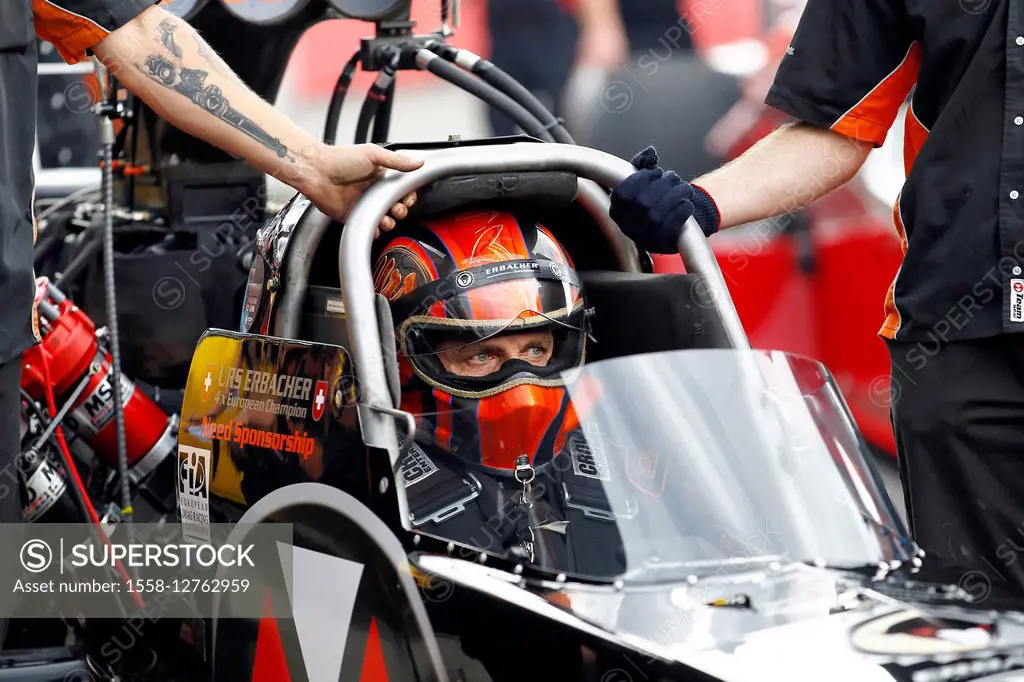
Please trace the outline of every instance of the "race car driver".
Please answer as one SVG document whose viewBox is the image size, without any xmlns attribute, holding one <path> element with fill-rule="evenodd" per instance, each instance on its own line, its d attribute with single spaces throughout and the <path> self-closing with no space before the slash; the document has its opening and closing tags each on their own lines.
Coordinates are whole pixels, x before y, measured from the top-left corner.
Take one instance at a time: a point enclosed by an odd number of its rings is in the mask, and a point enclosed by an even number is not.
<svg viewBox="0 0 1024 682">
<path fill-rule="evenodd" d="M 903 152 L 907 177 L 892 215 L 906 255 L 884 301 L 886 318 L 881 331 L 892 357 L 891 407 L 909 521 L 915 541 L 926 551 L 965 565 L 982 582 L 1004 585 L 1024 597 L 1024 563 L 1019 555 L 1024 517 L 1024 283 L 1024 101 L 1024 3 L 1005 0 L 940 3 L 911 0 L 809 0 L 765 102 L 798 119 L 758 143 L 739 159 L 690 183 L 659 168 L 652 149 L 634 159 L 639 170 L 613 191 L 612 216 L 644 249 L 673 254 L 680 224 L 692 214 L 706 233 L 789 212 L 831 191 L 853 177 L 872 149 L 882 144 L 910 89 L 916 85 L 906 117 Z"/>
<path fill-rule="evenodd" d="M 568 254 L 547 229 L 527 217 L 498 211 L 463 212 L 409 227 L 384 247 L 375 264 L 375 289 L 390 300 L 399 350 L 403 409 L 419 417 L 418 433 L 401 466 L 414 525 L 431 534 L 496 553 L 512 552 L 520 558 L 560 570 L 578 570 L 610 576 L 621 574 L 625 558 L 607 548 L 623 546 L 614 518 L 627 502 L 609 503 L 602 481 L 612 474 L 593 434 L 580 429 L 580 401 L 569 402 L 563 373 L 582 366 L 586 354 L 588 315 L 583 290 Z"/>
<path fill-rule="evenodd" d="M 169 122 L 241 158 L 306 194 L 323 212 L 342 218 L 360 193 L 383 169 L 414 170 L 420 163 L 371 145 L 331 148 L 320 143 L 250 91 L 189 25 L 156 6 L 156 0 L 1 0 L 0 5 L 0 291 L 4 292 L 0 304 L 0 467 L 10 475 L 19 444 L 20 353 L 39 339 L 32 309 L 35 289 L 32 263 L 35 226 L 32 211 L 36 83 L 37 71 L 36 35 L 53 44 L 68 63 L 83 61 L 90 52 L 98 57 L 123 86 L 134 92 Z M 15 494 L 0 494 L 0 523 L 14 523 L 20 519 L 20 504 Z M 380 225 L 388 230 L 406 213 L 411 197 L 395 207 Z M 0 574 L 14 576 L 14 570 L 4 570 L 9 552 L 0 561 Z M 5 621 L 0 621 L 0 639 L 3 635 Z"/>
</svg>

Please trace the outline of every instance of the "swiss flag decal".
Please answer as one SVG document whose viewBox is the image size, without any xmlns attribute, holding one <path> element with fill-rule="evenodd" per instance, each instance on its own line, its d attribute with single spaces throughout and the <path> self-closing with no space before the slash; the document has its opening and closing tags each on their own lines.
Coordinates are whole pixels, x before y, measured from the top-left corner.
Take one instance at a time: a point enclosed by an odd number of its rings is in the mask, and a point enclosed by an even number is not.
<svg viewBox="0 0 1024 682">
<path fill-rule="evenodd" d="M 327 397 L 328 385 L 326 381 L 317 381 L 314 393 L 313 400 L 312 413 L 314 421 L 319 421 L 323 415 L 327 401 Z"/>
<path fill-rule="evenodd" d="M 211 394 L 211 388 L 213 384 L 213 376 L 215 369 L 214 365 L 207 365 L 207 373 L 204 375 L 202 383 L 203 388 L 202 395 L 202 401 L 207 402 Z"/>
</svg>

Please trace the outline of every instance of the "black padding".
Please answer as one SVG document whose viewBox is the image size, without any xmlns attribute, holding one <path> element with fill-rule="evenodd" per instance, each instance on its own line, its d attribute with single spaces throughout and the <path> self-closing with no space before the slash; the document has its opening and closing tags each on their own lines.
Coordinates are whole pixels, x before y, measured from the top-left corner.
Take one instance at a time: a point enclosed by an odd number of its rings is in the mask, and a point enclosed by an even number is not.
<svg viewBox="0 0 1024 682">
<path fill-rule="evenodd" d="M 605 271 L 580 272 L 590 307 L 594 308 L 593 335 L 597 343 L 588 343 L 588 361 L 672 350 L 719 348 L 730 347 L 717 313 L 710 304 L 706 288 L 699 276 L 686 274 L 652 274 Z"/>
<path fill-rule="evenodd" d="M 348 336 L 345 313 L 340 289 L 336 287 L 308 286 L 304 300 L 299 339 L 348 347 Z"/>
<path fill-rule="evenodd" d="M 562 209 L 572 204 L 577 197 L 578 181 L 576 174 L 568 172 L 524 172 L 520 173 L 492 173 L 446 178 L 433 183 L 419 190 L 417 203 L 409 210 L 409 219 L 424 219 L 456 209 L 463 209 L 476 204 L 497 201 L 514 201 L 535 209 L 548 210 Z"/>
</svg>

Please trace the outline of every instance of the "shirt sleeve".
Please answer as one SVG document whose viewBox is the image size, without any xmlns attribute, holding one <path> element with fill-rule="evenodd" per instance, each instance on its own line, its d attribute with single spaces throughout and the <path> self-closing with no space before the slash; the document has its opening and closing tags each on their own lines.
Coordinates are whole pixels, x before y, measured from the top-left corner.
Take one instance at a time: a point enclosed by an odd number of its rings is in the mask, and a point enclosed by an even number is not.
<svg viewBox="0 0 1024 682">
<path fill-rule="evenodd" d="M 87 57 L 87 52 L 105 39 L 109 34 L 128 23 L 149 7 L 159 3 L 163 0 L 33 0 L 36 32 L 39 37 L 53 44 L 65 61 L 70 64 L 78 63 Z"/>
<path fill-rule="evenodd" d="M 921 55 L 920 44 L 915 40 L 901 0 L 808 0 L 793 39 L 780 65 L 765 103 L 810 124 L 830 129 L 853 138 L 880 146 L 917 78 Z"/>
</svg>

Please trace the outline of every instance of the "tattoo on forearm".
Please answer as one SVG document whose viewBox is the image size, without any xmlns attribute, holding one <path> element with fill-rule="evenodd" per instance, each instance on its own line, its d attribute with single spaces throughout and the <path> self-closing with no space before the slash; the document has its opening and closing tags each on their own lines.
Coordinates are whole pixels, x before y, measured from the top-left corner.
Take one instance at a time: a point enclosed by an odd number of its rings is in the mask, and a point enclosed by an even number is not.
<svg viewBox="0 0 1024 682">
<path fill-rule="evenodd" d="M 159 24 L 160 42 L 175 59 L 173 61 L 164 55 L 154 54 L 147 56 L 143 64 L 136 64 L 136 68 L 164 87 L 175 91 L 189 99 L 194 105 L 211 114 L 274 151 L 278 157 L 292 161 L 296 160 L 287 147 L 260 127 L 255 122 L 233 107 L 217 84 L 206 84 L 209 71 L 186 67 L 181 47 L 175 42 L 173 34 L 180 24 L 169 19 L 165 19 Z M 212 50 L 201 41 L 197 39 L 200 55 L 221 74 L 237 82 L 237 78 Z M 221 71 L 216 62 L 220 62 L 225 73 Z"/>
<path fill-rule="evenodd" d="M 169 52 L 180 60 L 183 56 L 182 50 L 177 44 L 174 39 L 173 33 L 177 29 L 177 25 L 171 19 L 163 19 L 158 27 L 161 33 L 160 42 Z"/>
</svg>

